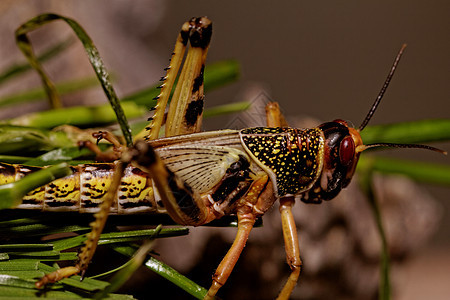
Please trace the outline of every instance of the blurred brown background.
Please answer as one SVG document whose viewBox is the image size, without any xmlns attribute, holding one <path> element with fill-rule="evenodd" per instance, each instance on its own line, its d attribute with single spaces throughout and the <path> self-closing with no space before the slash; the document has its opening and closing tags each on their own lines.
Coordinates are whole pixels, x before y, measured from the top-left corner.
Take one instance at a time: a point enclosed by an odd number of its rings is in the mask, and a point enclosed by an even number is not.
<svg viewBox="0 0 450 300">
<path fill-rule="evenodd" d="M 371 124 L 378 124 L 432 118 L 450 118 L 450 1 L 378 1 L 374 2 L 350 1 L 215 1 L 125 1 L 113 0 L 91 1 L 2 0 L 0 4 L 0 70 L 14 62 L 23 60 L 15 46 L 13 32 L 22 23 L 41 12 L 55 12 L 74 18 L 83 26 L 93 39 L 111 72 L 117 76 L 116 89 L 121 96 L 138 90 L 158 80 L 167 64 L 180 25 L 192 16 L 206 15 L 214 21 L 214 33 L 208 61 L 234 58 L 241 63 L 242 75 L 239 82 L 207 95 L 207 106 L 245 100 L 258 94 L 255 89 L 262 89 L 280 103 L 288 116 L 306 115 L 322 120 L 341 118 L 353 121 L 357 125 L 361 122 L 377 94 L 402 43 L 407 43 L 408 47 L 396 74 Z M 396 290 L 395 299 L 448 299 L 450 295 L 450 240 L 449 236 L 450 218 L 449 188 L 425 186 L 438 200 L 443 215 L 437 232 L 432 239 L 416 251 L 416 255 L 406 262 L 404 271 L 397 275 L 402 284 Z M 53 77 L 61 81 L 93 74 L 81 47 L 77 44 L 59 58 L 45 65 Z M 61 23 L 52 25 L 31 35 L 39 48 L 56 42 L 71 34 L 66 25 Z M 398 156 L 449 164 L 449 158 L 426 152 L 414 151 L 385 151 Z M 69 97 L 66 103 L 91 103 L 105 101 L 101 89 Z M 24 80 L 16 81 L 0 90 L 1 95 L 39 84 L 35 74 L 28 74 Z M 15 109 L 1 111 L 2 118 L 16 115 L 22 112 Z M 28 105 L 22 109 L 33 110 L 45 108 L 46 103 Z M 221 128 L 228 120 L 207 124 L 208 128 Z M 436 145 L 450 151 L 450 143 Z"/>
</svg>

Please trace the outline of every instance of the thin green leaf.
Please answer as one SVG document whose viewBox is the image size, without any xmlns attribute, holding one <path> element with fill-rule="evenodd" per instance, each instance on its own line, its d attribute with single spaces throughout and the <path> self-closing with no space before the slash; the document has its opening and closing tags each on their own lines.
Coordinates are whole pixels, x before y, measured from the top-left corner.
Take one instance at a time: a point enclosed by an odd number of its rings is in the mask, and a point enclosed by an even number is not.
<svg viewBox="0 0 450 300">
<path fill-rule="evenodd" d="M 33 280 L 32 285 L 34 285 L 29 288 L 34 288 L 35 278 L 38 278 L 44 276 L 44 273 L 40 271 L 34 270 L 27 270 L 23 271 L 1 271 L 1 275 L 6 275 L 18 277 L 22 279 L 29 280 Z"/>
<path fill-rule="evenodd" d="M 58 256 L 54 257 L 50 256 L 43 256 L 38 259 L 41 261 L 74 261 L 78 259 L 78 253 L 76 252 L 60 252 Z"/>
<path fill-rule="evenodd" d="M 27 161 L 31 160 L 33 158 L 29 157 L 20 156 L 6 155 L 0 155 L 0 161 L 5 163 L 14 164 L 23 164 Z"/>
<path fill-rule="evenodd" d="M 16 287 L 4 286 L 0 286 L 0 299 L 37 299 L 40 293 L 34 289 L 28 289 Z M 54 291 L 46 291 L 45 296 L 46 298 L 53 299 L 77 298 L 79 299 L 83 297 L 73 293 L 68 292 Z"/>
<path fill-rule="evenodd" d="M 250 108 L 251 104 L 250 102 L 244 101 L 243 102 L 239 102 L 222 105 L 217 106 L 209 108 L 210 109 L 205 109 L 204 116 L 205 118 L 228 114 L 233 113 L 244 111 Z"/>
<path fill-rule="evenodd" d="M 102 105 L 87 107 L 76 107 L 62 108 L 55 111 L 37 112 L 28 114 L 5 121 L 9 124 L 45 128 L 53 128 L 64 124 L 68 124 L 81 127 L 91 126 L 91 127 L 114 123 L 117 119 L 110 105 Z M 156 100 L 151 100 L 160 93 L 156 86 L 144 89 L 136 93 L 126 97 L 122 101 L 122 107 L 128 119 L 144 116 L 148 112 L 148 108 L 152 107 L 156 105 Z M 239 66 L 233 61 L 222 61 L 206 67 L 205 80 L 205 89 L 212 89 L 236 79 L 238 75 Z M 214 115 L 226 108 L 225 113 L 235 112 L 237 108 L 245 108 L 245 104 L 234 104 L 241 107 L 237 107 L 212 108 Z M 208 114 L 209 109 L 205 109 L 205 114 Z M 0 153 L 6 153 L 2 151 L 0 145 Z M 210 78 L 208 73 L 212 73 Z M 146 126 L 142 124 L 142 128 Z"/>
<path fill-rule="evenodd" d="M 209 108 L 205 108 L 203 115 L 203 118 L 207 118 L 229 114 L 240 112 L 247 110 L 251 105 L 248 101 L 242 101 L 244 102 L 239 102 L 228 104 L 214 106 Z M 148 121 L 142 121 L 140 122 L 136 122 L 131 125 L 132 131 L 134 135 L 140 132 L 148 125 Z"/>
<path fill-rule="evenodd" d="M 97 280 L 88 278 L 86 278 L 82 281 L 80 281 L 81 277 L 77 275 L 64 279 L 60 281 L 62 282 L 62 283 L 70 286 L 82 289 L 88 291 L 95 291 L 104 289 L 105 287 L 109 285 L 109 283 L 102 281 Z M 42 263 L 40 263 L 38 267 L 39 270 L 41 270 L 46 273 L 50 273 L 58 269 Z"/>
<path fill-rule="evenodd" d="M 25 225 L 32 224 L 36 223 L 36 220 L 31 218 L 19 218 L 15 219 L 2 221 L 0 221 L 0 229 L 6 227 L 22 226 Z"/>
<path fill-rule="evenodd" d="M 133 143 L 130 129 L 124 113 L 117 96 L 111 84 L 108 73 L 101 59 L 98 51 L 91 39 L 81 26 L 77 22 L 72 19 L 55 14 L 42 14 L 30 20 L 21 26 L 16 31 L 16 40 L 19 47 L 25 55 L 34 69 L 38 72 L 41 77 L 45 89 L 52 105 L 52 107 L 57 108 L 61 107 L 56 91 L 53 84 L 43 70 L 40 64 L 37 60 L 34 54 L 29 40 L 26 34 L 50 22 L 57 20 L 63 20 L 70 26 L 84 46 L 90 62 L 115 113 L 128 147 Z"/>
<path fill-rule="evenodd" d="M 12 255 L 20 257 L 45 257 L 49 258 L 50 257 L 55 258 L 55 259 L 59 257 L 60 252 L 58 251 L 51 250 L 49 251 L 41 251 L 23 252 L 10 252 L 10 255 Z"/>
<path fill-rule="evenodd" d="M 18 226 L 9 228 L 0 233 L 0 236 L 10 236 L 14 234 L 32 236 L 36 236 L 47 235 L 56 233 L 71 232 L 84 231 L 90 228 L 86 226 L 74 225 L 54 226 L 43 224 L 30 224 L 32 225 Z"/>
<path fill-rule="evenodd" d="M 358 170 L 362 170 L 370 168 L 375 171 L 386 173 L 391 173 L 402 174 L 408 176 L 416 181 L 432 183 L 435 184 L 450 185 L 450 166 L 448 165 L 427 163 L 408 160 L 396 159 L 377 156 L 372 156 L 366 155 L 361 157 L 358 166 Z"/>
<path fill-rule="evenodd" d="M 148 238 L 154 235 L 156 229 L 144 229 L 146 230 L 141 230 L 118 232 L 104 233 L 100 235 L 99 245 L 109 244 L 114 243 L 119 243 L 140 240 Z M 86 235 L 81 235 L 76 237 L 68 238 L 64 239 L 53 242 L 54 250 L 64 250 L 83 245 L 83 244 L 86 239 Z M 180 227 L 176 228 L 165 228 L 160 231 L 157 238 L 171 237 L 185 235 L 189 232 L 188 228 Z"/>
<path fill-rule="evenodd" d="M 154 229 L 132 230 L 133 231 L 115 232 L 105 233 L 100 236 L 104 239 L 122 238 L 127 237 L 143 237 L 154 236 L 158 229 Z M 157 238 L 162 238 L 180 236 L 189 234 L 189 229 L 185 227 L 175 227 L 173 228 L 164 228 L 158 231 Z"/>
<path fill-rule="evenodd" d="M 238 62 L 234 60 L 225 60 L 210 64 L 205 67 L 204 78 L 205 91 L 209 91 L 234 81 L 238 78 L 239 74 L 239 69 L 240 67 Z M 156 100 L 152 99 L 159 95 L 160 91 L 157 87 L 161 84 L 159 83 L 156 84 L 132 94 L 127 96 L 122 99 L 122 102 L 127 102 L 131 101 L 139 105 L 145 106 L 148 110 L 156 105 Z"/>
<path fill-rule="evenodd" d="M 15 271 L 23 271 L 38 270 L 39 261 L 38 260 L 26 259 L 27 260 L 20 259 L 16 259 L 14 260 L 0 262 L 0 272 Z"/>
<path fill-rule="evenodd" d="M 4 107 L 14 105 L 16 105 L 27 102 L 33 102 L 45 99 L 46 95 L 44 88 L 37 88 L 22 92 L 4 96 L 0 100 L 0 107 Z M 88 77 L 90 78 L 85 78 L 63 82 L 54 85 L 59 94 L 63 95 L 91 88 L 98 85 L 97 79 L 93 77 Z"/>
<path fill-rule="evenodd" d="M 372 186 L 373 171 L 370 169 L 364 169 L 364 171 L 359 173 L 362 175 L 359 178 L 360 184 L 362 188 L 366 195 L 368 201 L 372 209 L 376 223 L 377 228 L 382 242 L 380 271 L 379 298 L 377 299 L 384 300 L 389 300 L 391 295 L 390 278 L 389 274 L 390 272 L 390 261 L 387 240 L 384 228 L 382 223 L 382 219 L 381 212 L 374 193 Z"/>
<path fill-rule="evenodd" d="M 29 160 L 25 162 L 25 165 L 38 166 L 43 166 L 55 164 L 61 162 L 69 162 L 76 159 L 84 157 L 89 157 L 94 158 L 94 154 L 89 149 L 85 148 L 80 149 L 79 147 L 67 147 L 65 148 L 61 148 L 50 151 L 38 157 Z M 106 150 L 110 145 L 100 144 L 99 146 L 102 151 Z"/>
<path fill-rule="evenodd" d="M 30 288 L 34 288 L 34 282 L 30 280 L 25 280 L 21 278 L 14 276 L 4 274 L 0 274 L 0 285 L 8 286 L 13 287 L 19 287 Z"/>
<path fill-rule="evenodd" d="M 110 270 L 103 273 L 92 276 L 90 276 L 88 277 L 92 279 L 101 278 L 117 272 L 128 266 L 130 264 L 131 260 L 129 260 L 120 266 L 116 268 Z"/>
<path fill-rule="evenodd" d="M 362 138 L 365 144 L 384 142 L 389 143 L 422 143 L 442 141 L 446 141 L 450 140 L 450 119 L 431 119 L 429 120 L 423 120 L 391 124 L 371 126 L 366 127 L 361 133 Z"/>
<path fill-rule="evenodd" d="M 36 112 L 23 115 L 6 121 L 9 124 L 13 125 L 26 126 L 50 129 L 61 125 L 66 124 L 82 127 L 91 126 L 110 124 L 116 121 L 116 117 L 114 112 L 110 105 L 100 105 L 98 106 L 76 106 L 48 111 Z M 131 102 L 123 103 L 123 109 L 126 115 L 130 118 L 143 116 L 146 112 L 146 109 Z"/>
<path fill-rule="evenodd" d="M 43 53 L 37 57 L 38 61 L 43 62 L 48 60 L 54 57 L 66 49 L 73 44 L 74 40 L 73 38 L 69 38 L 52 46 Z M 31 69 L 30 64 L 26 63 L 21 64 L 16 64 L 11 66 L 5 71 L 0 75 L 0 84 L 2 84 L 8 80 L 27 71 Z"/>
<path fill-rule="evenodd" d="M 0 127 L 0 153 L 5 154 L 14 153 L 15 155 L 25 153 L 33 153 L 37 151 L 47 151 L 66 146 L 75 143 L 63 132 L 50 131 L 43 129 L 11 125 L 6 125 L 2 124 Z"/>
<path fill-rule="evenodd" d="M 158 274 L 176 285 L 182 289 L 198 299 L 203 299 L 207 293 L 206 289 L 198 285 L 172 268 L 158 260 L 152 257 L 150 257 L 145 264 L 147 267 Z"/>
<path fill-rule="evenodd" d="M 41 15 L 32 19 L 19 27 L 16 31 L 16 42 L 19 48 L 23 53 L 32 67 L 37 71 L 40 77 L 49 100 L 51 107 L 56 108 L 62 107 L 61 102 L 55 88 L 53 83 L 45 73 L 32 48 L 31 43 L 27 36 L 27 33 L 34 30 L 47 23 L 55 19 L 43 18 Z"/>
<path fill-rule="evenodd" d="M 154 258 L 150 256 L 150 259 L 144 265 L 153 271 L 176 285 L 198 299 L 203 299 L 207 292 L 207 290 L 189 279 L 178 272 L 169 266 Z M 117 252 L 130 257 L 135 253 L 136 249 L 132 247 L 128 246 L 111 246 Z"/>
<path fill-rule="evenodd" d="M 15 251 L 32 251 L 49 250 L 53 249 L 53 245 L 49 244 L 3 244 L 5 245 L 0 245 L 0 251 L 8 252 Z"/>
<path fill-rule="evenodd" d="M 224 85 L 235 81 L 239 78 L 240 72 L 240 63 L 233 59 L 229 60 L 225 60 L 214 63 L 206 66 L 205 71 L 205 93 Z"/>
<path fill-rule="evenodd" d="M 6 262 L 0 262 L 0 297 L 9 295 L 9 291 L 15 291 L 14 297 L 18 297 L 24 295 L 27 297 L 36 297 L 44 293 L 46 297 L 55 298 L 80 297 L 80 290 L 87 296 L 91 293 L 103 289 L 110 284 L 106 282 L 87 278 L 81 283 L 78 276 L 68 279 L 62 280 L 62 283 L 57 283 L 47 287 L 45 291 L 40 291 L 36 290 L 35 285 L 36 277 L 41 277 L 46 273 L 48 273 L 56 269 L 47 265 L 34 260 L 19 259 Z M 106 299 L 133 299 L 130 295 L 110 294 Z M 54 290 L 60 290 L 65 286 L 64 292 L 55 293 Z M 77 295 L 69 290 L 74 288 L 77 292 Z M 6 284 L 7 288 L 17 288 L 12 290 L 4 289 Z"/>
<path fill-rule="evenodd" d="M 146 241 L 138 250 L 128 262 L 126 266 L 122 269 L 112 278 L 111 283 L 108 287 L 103 290 L 95 295 L 95 299 L 102 299 L 108 294 L 113 292 L 120 288 L 131 276 L 142 264 L 148 253 L 153 246 L 154 239 L 157 237 L 161 230 L 162 226 L 158 224 L 158 227 L 154 229 L 154 234 L 150 238 L 150 240 Z"/>
</svg>

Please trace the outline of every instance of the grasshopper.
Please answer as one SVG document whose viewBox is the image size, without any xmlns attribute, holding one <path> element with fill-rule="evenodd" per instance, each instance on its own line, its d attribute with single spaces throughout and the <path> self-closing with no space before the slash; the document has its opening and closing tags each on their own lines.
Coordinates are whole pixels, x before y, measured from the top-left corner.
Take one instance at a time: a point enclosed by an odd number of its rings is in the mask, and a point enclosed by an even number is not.
<svg viewBox="0 0 450 300">
<path fill-rule="evenodd" d="M 86 164 L 73 167 L 73 175 L 54 181 L 27 194 L 18 208 L 64 211 L 97 212 L 92 231 L 80 255 L 80 260 L 76 266 L 64 268 L 43 277 L 36 285 L 40 287 L 77 273 L 84 273 L 92 256 L 109 212 L 120 214 L 137 213 L 168 213 L 175 222 L 182 225 L 199 226 L 228 215 L 237 215 L 238 227 L 236 237 L 231 247 L 214 273 L 212 284 L 204 299 L 212 299 L 228 279 L 244 247 L 257 218 L 262 216 L 279 200 L 287 263 L 291 267 L 291 272 L 277 299 L 288 299 L 298 280 L 302 265 L 296 227 L 292 211 L 296 199 L 309 203 L 318 203 L 332 199 L 349 184 L 354 174 L 360 153 L 367 149 L 375 147 L 397 147 L 420 148 L 444 152 L 431 146 L 410 144 L 374 144 L 364 145 L 360 133 L 371 119 L 387 88 L 405 48 L 401 48 L 382 88 L 365 119 L 357 129 L 350 127 L 344 120 L 334 120 L 310 129 L 289 128 L 276 103 L 271 103 L 266 106 L 267 127 L 200 132 L 204 100 L 203 75 L 206 57 L 212 33 L 212 22 L 204 16 L 184 23 L 178 36 L 167 73 L 162 79 L 161 90 L 153 115 L 147 128 L 136 137 L 134 145 L 127 150 L 110 134 L 103 132 L 96 134 L 99 139 L 104 138 L 112 142 L 117 150 L 108 163 Z M 1 164 L 0 183 L 9 183 L 31 172 L 34 168 L 16 165 Z M 166 117 L 165 110 L 188 44 L 190 44 Z M 159 138 L 159 133 L 165 121 L 165 138 Z M 101 155 L 98 149 L 92 144 L 88 146 Z"/>
</svg>

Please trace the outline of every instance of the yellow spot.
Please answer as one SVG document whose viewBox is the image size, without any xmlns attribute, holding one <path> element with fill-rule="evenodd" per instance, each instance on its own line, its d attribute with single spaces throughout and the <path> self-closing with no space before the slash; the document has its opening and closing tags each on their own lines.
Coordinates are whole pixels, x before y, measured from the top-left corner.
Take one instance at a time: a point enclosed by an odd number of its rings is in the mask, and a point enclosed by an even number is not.
<svg viewBox="0 0 450 300">
<path fill-rule="evenodd" d="M 276 154 L 280 152 L 280 150 L 278 149 L 274 149 L 272 152 L 272 154 Z"/>
<path fill-rule="evenodd" d="M 7 176 L 0 174 L 0 184 L 4 184 L 14 182 L 15 180 L 14 176 Z"/>
</svg>

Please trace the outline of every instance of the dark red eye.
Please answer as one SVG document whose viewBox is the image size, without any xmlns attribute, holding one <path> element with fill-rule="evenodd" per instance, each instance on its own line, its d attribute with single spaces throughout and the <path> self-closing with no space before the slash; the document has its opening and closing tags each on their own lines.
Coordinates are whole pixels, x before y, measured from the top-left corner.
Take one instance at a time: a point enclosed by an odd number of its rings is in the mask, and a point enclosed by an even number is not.
<svg viewBox="0 0 450 300">
<path fill-rule="evenodd" d="M 340 159 L 341 164 L 345 166 L 349 165 L 350 163 L 353 159 L 355 155 L 355 147 L 353 139 L 351 136 L 347 136 L 341 141 L 339 153 Z"/>
</svg>

